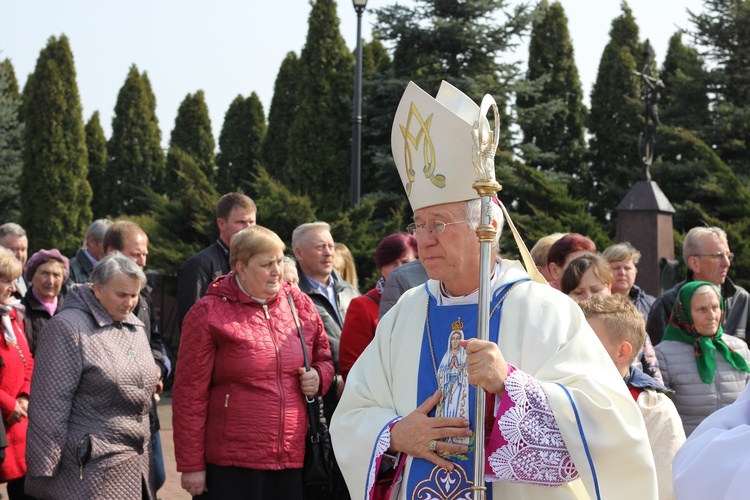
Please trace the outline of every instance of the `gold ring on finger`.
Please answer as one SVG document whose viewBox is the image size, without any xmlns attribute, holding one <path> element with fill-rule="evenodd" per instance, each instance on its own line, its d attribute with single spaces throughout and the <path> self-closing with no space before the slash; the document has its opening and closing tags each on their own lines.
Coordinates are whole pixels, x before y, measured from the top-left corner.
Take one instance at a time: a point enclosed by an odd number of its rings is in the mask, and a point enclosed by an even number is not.
<svg viewBox="0 0 750 500">
<path fill-rule="evenodd" d="M 428 444 L 431 451 L 436 451 L 437 441 L 435 440 L 430 440 Z"/>
</svg>

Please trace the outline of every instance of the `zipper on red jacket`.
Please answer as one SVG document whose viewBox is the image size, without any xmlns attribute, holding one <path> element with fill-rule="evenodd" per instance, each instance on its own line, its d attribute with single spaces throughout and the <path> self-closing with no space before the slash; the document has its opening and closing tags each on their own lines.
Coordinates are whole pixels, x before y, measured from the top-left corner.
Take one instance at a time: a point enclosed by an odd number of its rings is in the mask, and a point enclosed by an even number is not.
<svg viewBox="0 0 750 500">
<path fill-rule="evenodd" d="M 279 429 L 278 450 L 278 463 L 281 463 L 283 456 L 284 430 L 285 426 L 284 421 L 285 420 L 284 403 L 284 390 L 281 379 L 281 362 L 280 351 L 267 305 L 263 303 L 263 307 L 267 321 L 270 335 L 275 347 L 277 363 L 277 385 L 280 398 L 280 414 L 281 416 Z"/>
</svg>

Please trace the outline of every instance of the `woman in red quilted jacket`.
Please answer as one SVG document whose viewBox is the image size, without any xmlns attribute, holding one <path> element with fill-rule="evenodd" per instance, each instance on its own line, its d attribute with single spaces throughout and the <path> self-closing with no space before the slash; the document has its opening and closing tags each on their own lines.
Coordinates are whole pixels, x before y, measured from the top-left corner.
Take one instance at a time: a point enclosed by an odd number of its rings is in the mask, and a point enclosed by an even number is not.
<svg viewBox="0 0 750 500">
<path fill-rule="evenodd" d="M 173 392 L 173 424 L 177 468 L 182 474 L 182 487 L 192 495 L 204 499 L 302 499 L 302 473 L 307 425 L 305 396 L 321 396 L 320 388 L 330 386 L 334 372 L 329 345 L 322 321 L 308 296 L 283 281 L 283 241 L 273 232 L 260 226 L 252 226 L 236 234 L 230 242 L 230 264 L 234 270 L 211 283 L 205 296 L 191 308 L 184 320 Z M 302 346 L 288 299 L 290 294 L 296 306 L 312 369 L 305 372 Z"/>
<path fill-rule="evenodd" d="M 22 265 L 11 252 L 5 249 L 0 249 L 0 317 L 2 325 L 1 329 L 3 338 L 0 342 L 0 412 L 5 425 L 5 433 L 7 437 L 7 446 L 0 470 L 0 482 L 8 482 L 7 491 L 11 499 L 27 498 L 24 492 L 24 481 L 27 469 L 25 456 L 28 421 L 27 416 L 31 380 L 34 362 L 28 345 L 24 330 L 23 307 L 12 294 L 15 290 L 14 280 L 21 276 Z"/>
</svg>

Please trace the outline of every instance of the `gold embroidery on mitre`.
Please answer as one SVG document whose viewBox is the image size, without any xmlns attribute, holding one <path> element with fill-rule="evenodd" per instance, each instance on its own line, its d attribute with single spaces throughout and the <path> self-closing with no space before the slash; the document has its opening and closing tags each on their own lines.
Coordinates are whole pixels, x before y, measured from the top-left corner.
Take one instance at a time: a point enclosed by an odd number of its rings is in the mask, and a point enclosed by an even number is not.
<svg viewBox="0 0 750 500">
<path fill-rule="evenodd" d="M 413 166 L 412 152 L 410 146 L 416 151 L 419 150 L 421 142 L 424 165 L 422 169 L 426 178 L 427 178 L 437 187 L 441 188 L 445 187 L 445 176 L 440 174 L 434 175 L 436 164 L 436 158 L 434 146 L 429 133 L 433 116 L 432 114 L 425 120 L 423 120 L 413 101 L 410 106 L 407 118 L 406 125 L 399 125 L 404 141 L 404 158 L 408 182 L 406 186 L 406 190 L 407 196 L 410 196 L 411 188 L 415 178 L 415 172 Z M 418 122 L 419 126 L 416 136 L 410 132 L 412 117 Z"/>
</svg>

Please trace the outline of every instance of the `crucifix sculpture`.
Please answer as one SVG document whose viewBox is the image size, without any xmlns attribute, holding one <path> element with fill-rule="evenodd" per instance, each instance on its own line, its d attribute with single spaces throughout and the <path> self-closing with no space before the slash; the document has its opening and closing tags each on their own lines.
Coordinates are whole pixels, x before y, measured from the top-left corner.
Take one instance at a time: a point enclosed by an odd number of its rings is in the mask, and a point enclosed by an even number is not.
<svg viewBox="0 0 750 500">
<path fill-rule="evenodd" d="M 660 122 L 659 119 L 658 102 L 660 97 L 660 91 L 664 88 L 664 84 L 662 80 L 656 77 L 652 76 L 652 62 L 654 54 L 653 50 L 647 39 L 644 44 L 644 65 L 642 71 L 632 73 L 641 78 L 641 99 L 645 102 L 644 131 L 639 135 L 638 144 L 638 149 L 641 166 L 643 173 L 643 180 L 651 181 L 650 167 L 653 161 L 654 153 L 655 131 Z"/>
</svg>

